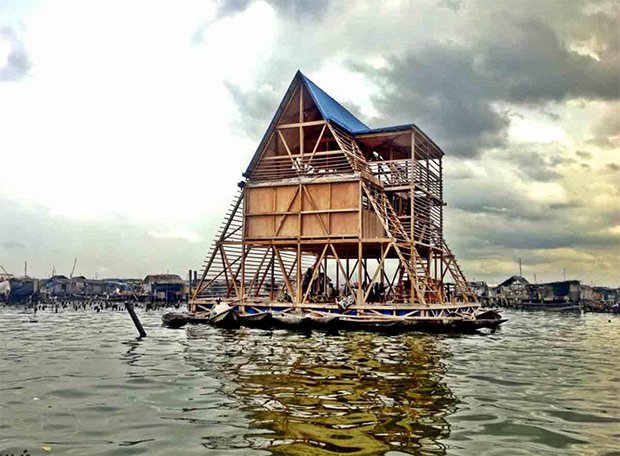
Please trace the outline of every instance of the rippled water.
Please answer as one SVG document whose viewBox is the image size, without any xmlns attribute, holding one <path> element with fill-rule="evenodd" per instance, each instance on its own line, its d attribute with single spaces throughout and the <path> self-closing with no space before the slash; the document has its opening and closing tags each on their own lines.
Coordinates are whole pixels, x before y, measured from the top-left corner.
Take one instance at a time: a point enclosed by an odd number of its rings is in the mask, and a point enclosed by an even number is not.
<svg viewBox="0 0 620 456">
<path fill-rule="evenodd" d="M 160 327 L 160 313 L 139 313 L 149 337 L 140 340 L 126 312 L 65 311 L 58 314 L 39 312 L 35 317 L 15 308 L 0 310 L 0 453 L 129 455 L 134 454 L 225 454 L 372 455 L 376 454 L 483 455 L 619 455 L 620 444 L 620 318 L 610 315 L 503 312 L 511 319 L 500 331 L 485 335 L 447 336 L 416 334 L 385 336 L 358 332 L 333 335 L 317 332 L 308 335 L 280 330 L 225 330 L 197 325 L 173 331 Z"/>
</svg>

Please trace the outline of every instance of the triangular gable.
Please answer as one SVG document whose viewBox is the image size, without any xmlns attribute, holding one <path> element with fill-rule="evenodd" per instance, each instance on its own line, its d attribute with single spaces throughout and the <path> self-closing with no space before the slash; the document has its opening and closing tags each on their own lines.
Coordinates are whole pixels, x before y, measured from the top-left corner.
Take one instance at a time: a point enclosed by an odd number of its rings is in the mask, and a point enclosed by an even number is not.
<svg viewBox="0 0 620 456">
<path fill-rule="evenodd" d="M 262 152 L 273 132 L 287 105 L 288 105 L 300 82 L 300 78 L 301 72 L 298 70 L 287 90 L 276 111 L 268 127 L 255 152 L 246 170 L 243 174 L 246 177 L 250 175 L 252 170 L 256 165 L 260 158 Z"/>
<path fill-rule="evenodd" d="M 255 153 L 243 175 L 248 178 L 258 162 L 277 125 L 286 111 L 293 97 L 298 90 L 301 83 L 304 89 L 304 92 L 309 94 L 324 120 L 337 124 L 352 134 L 358 134 L 370 130 L 368 127 L 342 106 L 299 71 L 297 71 L 267 129 Z"/>
</svg>

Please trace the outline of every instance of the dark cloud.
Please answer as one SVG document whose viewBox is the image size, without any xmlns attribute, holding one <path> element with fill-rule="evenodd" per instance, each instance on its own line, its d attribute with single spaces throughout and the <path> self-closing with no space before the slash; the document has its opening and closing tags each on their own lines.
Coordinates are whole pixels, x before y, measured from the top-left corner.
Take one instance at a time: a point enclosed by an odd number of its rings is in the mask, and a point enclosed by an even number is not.
<svg viewBox="0 0 620 456">
<path fill-rule="evenodd" d="M 274 9 L 276 13 L 285 18 L 290 18 L 302 21 L 320 19 L 326 14 L 329 6 L 329 0 L 266 0 Z M 221 0 L 218 5 L 217 17 L 223 17 L 233 15 L 244 12 L 255 0 Z"/>
<path fill-rule="evenodd" d="M 547 110 L 543 108 L 542 110 L 541 108 L 541 113 L 542 113 L 546 116 L 551 120 L 553 121 L 557 121 L 561 119 L 561 116 L 558 114 Z"/>
<path fill-rule="evenodd" d="M 320 20 L 327 14 L 330 0 L 266 0 L 272 5 L 279 15 L 289 18 L 293 18 L 299 21 L 305 21 Z"/>
<path fill-rule="evenodd" d="M 280 101 L 282 95 L 273 90 L 272 86 L 264 85 L 257 90 L 245 91 L 236 85 L 227 81 L 225 85 L 241 114 L 241 118 L 235 125 L 236 129 L 242 133 L 250 137 L 259 140 L 261 136 L 266 130 L 270 120 L 273 116 Z"/>
<path fill-rule="evenodd" d="M 456 159 L 454 157 L 448 156 L 444 163 L 444 178 L 448 180 L 465 180 L 472 179 L 476 177 L 476 173 L 468 161 Z"/>
<path fill-rule="evenodd" d="M 618 61 L 620 58 L 620 28 L 618 25 L 620 21 L 620 3 L 616 1 L 606 4 L 599 2 L 593 2 L 584 4 L 581 9 L 587 12 L 579 16 L 579 20 L 575 21 L 567 21 L 565 24 L 567 32 L 577 44 L 581 44 L 592 50 L 600 59 Z"/>
<path fill-rule="evenodd" d="M 439 142 L 448 153 L 468 157 L 475 156 L 485 149 L 505 144 L 505 133 L 509 123 L 507 113 L 498 109 L 497 105 L 522 104 L 527 106 L 542 105 L 578 98 L 608 100 L 620 100 L 620 57 L 607 53 L 605 59 L 599 59 L 573 51 L 564 37 L 550 24 L 544 22 L 544 18 L 529 17 L 504 11 L 486 19 L 490 22 L 479 24 L 475 35 L 466 45 L 448 41 L 423 42 L 412 47 L 401 56 L 396 55 L 388 57 L 389 65 L 378 69 L 358 63 L 350 64 L 351 68 L 372 78 L 383 91 L 375 100 L 385 123 L 397 123 L 413 120 Z M 600 34 L 600 40 L 613 40 L 618 34 Z M 582 14 L 575 4 L 567 3 L 577 17 Z"/>
<path fill-rule="evenodd" d="M 31 63 L 27 52 L 23 44 L 19 39 L 13 29 L 9 27 L 2 27 L 0 30 L 0 40 L 4 40 L 9 44 L 10 49 L 5 66 L 0 67 L 0 81 L 14 81 L 22 79 L 27 74 L 31 67 Z"/>
<path fill-rule="evenodd" d="M 3 248 L 8 250 L 15 249 L 25 248 L 27 246 L 24 244 L 19 242 L 15 242 L 9 241 L 11 242 L 4 242 L 0 243 L 0 248 Z"/>
<path fill-rule="evenodd" d="M 620 67 L 617 59 L 601 60 L 569 50 L 568 43 L 561 39 L 558 32 L 539 18 L 525 18 L 504 15 L 496 18 L 495 27 L 489 28 L 487 34 L 481 36 L 474 51 L 479 68 L 479 72 L 490 92 L 491 98 L 498 100 L 515 102 L 538 103 L 550 101 L 562 101 L 572 98 L 580 98 L 612 100 L 620 98 L 620 82 L 618 78 Z"/>
<path fill-rule="evenodd" d="M 591 159 L 592 157 L 592 153 L 585 151 L 577 150 L 576 153 L 576 155 L 582 159 L 586 160 L 587 159 Z"/>
<path fill-rule="evenodd" d="M 495 259 L 505 261 L 514 252 L 518 251 L 525 256 L 539 256 L 549 265 L 556 265 L 560 264 L 552 252 L 557 249 L 564 249 L 574 255 L 586 256 L 596 262 L 596 275 L 616 280 L 617 268 L 618 237 L 607 229 L 618 221 L 619 211 L 600 217 L 596 216 L 582 226 L 566 223 L 567 217 L 552 218 L 536 220 L 512 219 L 501 213 L 482 213 L 474 214 L 449 208 L 445 217 L 445 227 L 446 235 L 461 261 L 466 263 L 470 260 L 480 260 L 491 261 Z M 579 272 L 580 279 L 593 272 L 588 269 L 595 265 L 580 263 L 573 265 L 573 269 Z M 564 215 L 574 213 L 566 208 Z M 604 261 L 611 263 L 603 268 Z"/>
<path fill-rule="evenodd" d="M 615 163 L 609 163 L 606 165 L 607 169 L 608 169 L 613 172 L 617 172 L 620 171 L 620 165 L 619 165 Z"/>
<path fill-rule="evenodd" d="M 241 13 L 246 10 L 249 6 L 254 0 L 221 0 L 218 5 L 217 17 L 223 17 L 236 14 Z"/>
<path fill-rule="evenodd" d="M 392 58 L 389 68 L 373 69 L 367 66 L 353 65 L 353 69 L 368 74 L 383 88 L 383 93 L 374 99 L 386 123 L 404 123 L 413 120 L 449 153 L 461 156 L 475 156 L 484 147 L 501 146 L 504 142 L 504 133 L 509 123 L 507 115 L 496 110 L 491 104 L 484 79 L 478 72 L 473 54 L 469 48 L 452 43 L 439 43 L 435 42 L 408 52 L 404 58 Z"/>
<path fill-rule="evenodd" d="M 591 128 L 592 138 L 590 142 L 600 147 L 611 149 L 620 146 L 620 104 L 615 104 L 608 108 L 603 115 Z"/>
<path fill-rule="evenodd" d="M 560 151 L 546 150 L 542 151 L 532 150 L 532 145 L 527 148 L 512 148 L 495 154 L 504 160 L 515 165 L 518 172 L 524 177 L 530 180 L 544 182 L 550 182 L 559 179 L 562 175 L 559 168 L 562 165 L 572 163 L 572 159 L 565 158 Z"/>
<path fill-rule="evenodd" d="M 440 0 L 437 2 L 437 6 L 446 8 L 456 12 L 457 11 L 458 11 L 462 8 L 463 4 L 462 0 Z"/>
</svg>

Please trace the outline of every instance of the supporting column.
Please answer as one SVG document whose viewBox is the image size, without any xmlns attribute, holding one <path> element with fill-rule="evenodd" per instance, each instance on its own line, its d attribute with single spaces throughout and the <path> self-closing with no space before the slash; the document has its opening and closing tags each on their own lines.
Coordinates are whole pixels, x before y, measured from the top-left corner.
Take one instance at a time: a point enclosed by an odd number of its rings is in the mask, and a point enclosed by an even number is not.
<svg viewBox="0 0 620 456">
<path fill-rule="evenodd" d="M 362 262 L 363 252 L 363 245 L 360 240 L 358 243 L 358 262 L 357 266 L 358 272 L 358 285 L 356 301 L 357 305 L 363 305 L 363 291 L 362 287 L 363 277 L 363 266 Z"/>
<path fill-rule="evenodd" d="M 297 262 L 296 268 L 297 272 L 296 277 L 296 294 L 295 305 L 297 306 L 301 305 L 302 295 L 301 279 L 302 275 L 301 247 L 301 243 L 298 239 L 297 248 L 297 259 L 296 264 Z"/>
</svg>

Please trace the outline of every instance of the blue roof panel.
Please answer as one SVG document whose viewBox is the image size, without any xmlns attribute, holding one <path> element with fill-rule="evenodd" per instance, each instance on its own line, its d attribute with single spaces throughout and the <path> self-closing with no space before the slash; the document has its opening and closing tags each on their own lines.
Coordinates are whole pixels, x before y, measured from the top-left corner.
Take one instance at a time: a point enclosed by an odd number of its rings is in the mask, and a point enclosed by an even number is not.
<svg viewBox="0 0 620 456">
<path fill-rule="evenodd" d="M 348 131 L 353 134 L 357 134 L 369 131 L 371 129 L 358 119 L 346 109 L 300 72 L 300 74 L 304 81 L 312 97 L 324 118 L 331 121 L 335 122 Z"/>
</svg>

